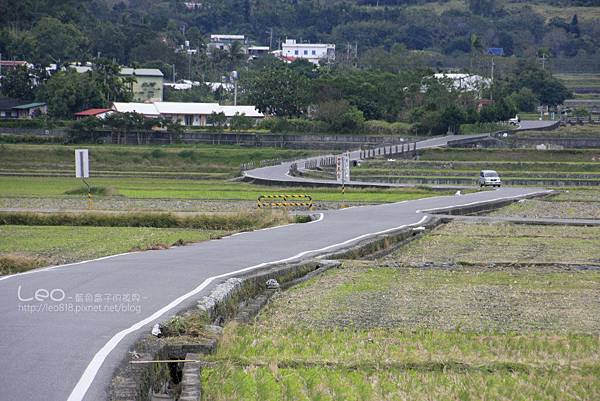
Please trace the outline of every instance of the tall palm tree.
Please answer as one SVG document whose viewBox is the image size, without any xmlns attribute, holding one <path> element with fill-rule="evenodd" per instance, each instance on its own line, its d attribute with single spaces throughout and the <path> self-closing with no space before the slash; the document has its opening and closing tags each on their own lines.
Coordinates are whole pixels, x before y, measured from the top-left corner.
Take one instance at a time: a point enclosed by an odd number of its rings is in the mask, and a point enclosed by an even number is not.
<svg viewBox="0 0 600 401">
<path fill-rule="evenodd" d="M 470 38 L 470 50 L 471 54 L 470 67 L 471 73 L 473 70 L 473 63 L 474 59 L 480 57 L 483 52 L 483 45 L 481 39 L 477 34 L 473 33 Z"/>
</svg>

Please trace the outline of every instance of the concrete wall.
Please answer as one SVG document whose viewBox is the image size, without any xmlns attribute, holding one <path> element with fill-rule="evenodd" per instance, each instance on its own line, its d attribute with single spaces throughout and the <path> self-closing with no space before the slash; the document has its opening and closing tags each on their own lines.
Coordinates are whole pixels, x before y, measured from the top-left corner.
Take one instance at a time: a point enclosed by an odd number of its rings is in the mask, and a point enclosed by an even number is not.
<svg viewBox="0 0 600 401">
<path fill-rule="evenodd" d="M 66 136 L 66 130 L 58 128 L 48 130 L 36 128 L 20 128 L 4 127 L 0 127 L 0 134 L 22 135 L 25 136 L 44 136 L 61 137 Z"/>
</svg>

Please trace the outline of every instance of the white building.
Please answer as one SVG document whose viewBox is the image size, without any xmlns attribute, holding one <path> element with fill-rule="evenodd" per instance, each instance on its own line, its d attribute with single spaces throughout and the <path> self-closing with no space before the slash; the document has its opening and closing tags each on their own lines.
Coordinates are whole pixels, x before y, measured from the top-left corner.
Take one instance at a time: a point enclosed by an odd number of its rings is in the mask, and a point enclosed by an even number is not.
<svg viewBox="0 0 600 401">
<path fill-rule="evenodd" d="M 270 46 L 250 46 L 246 49 L 248 54 L 251 59 L 255 59 L 263 56 L 269 54 L 270 50 Z"/>
<path fill-rule="evenodd" d="M 282 44 L 282 48 L 280 52 L 280 57 L 285 60 L 290 61 L 297 59 L 306 59 L 315 64 L 319 64 L 320 60 L 331 61 L 335 60 L 335 44 L 320 44 L 298 43 L 293 39 L 288 39 Z"/>
<path fill-rule="evenodd" d="M 196 127 L 200 127 L 209 126 L 208 117 L 214 113 L 218 114 L 223 113 L 226 117 L 230 118 L 236 115 L 243 115 L 258 120 L 264 118 L 264 115 L 253 106 L 222 106 L 216 103 L 195 103 L 173 102 L 133 103 L 114 102 L 111 109 L 117 112 L 135 112 L 143 115 L 148 118 L 164 117 L 185 126 Z"/>
<path fill-rule="evenodd" d="M 210 41 L 207 46 L 207 49 L 209 52 L 214 49 L 226 50 L 230 50 L 233 43 L 238 41 L 242 46 L 245 53 L 247 48 L 245 46 L 247 43 L 245 35 L 216 34 L 210 34 Z"/>
<path fill-rule="evenodd" d="M 438 73 L 433 75 L 435 79 L 448 82 L 452 89 L 464 92 L 477 92 L 491 86 L 491 79 L 483 77 L 479 75 L 472 74 L 450 73 Z"/>
</svg>

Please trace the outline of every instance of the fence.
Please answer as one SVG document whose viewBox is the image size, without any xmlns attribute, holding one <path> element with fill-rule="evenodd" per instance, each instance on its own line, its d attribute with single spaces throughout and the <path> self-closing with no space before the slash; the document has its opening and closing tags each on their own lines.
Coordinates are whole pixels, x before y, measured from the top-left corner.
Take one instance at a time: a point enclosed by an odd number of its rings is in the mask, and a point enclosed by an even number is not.
<svg viewBox="0 0 600 401">
<path fill-rule="evenodd" d="M 399 144 L 386 146 L 371 149 L 361 150 L 360 153 L 360 159 L 364 160 L 378 157 L 383 156 L 412 156 L 416 155 L 417 149 L 417 142 Z"/>
</svg>

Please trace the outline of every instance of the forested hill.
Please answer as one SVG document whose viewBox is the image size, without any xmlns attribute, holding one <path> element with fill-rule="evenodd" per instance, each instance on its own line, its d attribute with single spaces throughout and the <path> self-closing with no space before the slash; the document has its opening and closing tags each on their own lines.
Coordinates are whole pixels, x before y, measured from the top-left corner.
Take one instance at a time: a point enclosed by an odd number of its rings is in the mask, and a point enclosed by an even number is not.
<svg viewBox="0 0 600 401">
<path fill-rule="evenodd" d="M 468 54 L 491 47 L 503 47 L 506 56 L 533 58 L 542 53 L 553 61 L 558 71 L 577 68 L 588 71 L 600 64 L 600 0 L 552 0 L 548 1 L 500 0 L 454 0 L 433 2 L 425 0 L 193 0 L 185 1 L 117 0 L 0 0 L 0 51 L 5 59 L 24 59 L 37 63 L 84 61 L 99 54 L 123 64 L 153 64 L 163 68 L 168 63 L 175 63 L 173 49 L 188 39 L 193 47 L 203 47 L 209 33 L 230 33 L 245 34 L 258 44 L 269 44 L 272 31 L 273 47 L 287 37 L 305 41 L 337 43 L 340 59 L 354 53 L 346 50 L 357 47 L 359 60 L 368 62 L 387 52 L 420 51 L 421 60 L 433 67 L 464 66 L 468 65 Z M 578 63 L 570 62 L 576 56 Z"/>
</svg>

